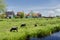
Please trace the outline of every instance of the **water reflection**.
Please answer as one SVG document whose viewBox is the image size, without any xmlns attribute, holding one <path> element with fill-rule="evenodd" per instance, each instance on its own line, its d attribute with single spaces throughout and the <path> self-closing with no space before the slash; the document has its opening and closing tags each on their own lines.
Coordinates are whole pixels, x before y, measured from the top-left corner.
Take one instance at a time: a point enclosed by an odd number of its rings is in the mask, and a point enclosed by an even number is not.
<svg viewBox="0 0 60 40">
<path fill-rule="evenodd" d="M 32 38 L 29 40 L 60 40 L 60 32 L 56 32 L 58 33 L 55 33 L 50 36 L 43 38 Z"/>
</svg>

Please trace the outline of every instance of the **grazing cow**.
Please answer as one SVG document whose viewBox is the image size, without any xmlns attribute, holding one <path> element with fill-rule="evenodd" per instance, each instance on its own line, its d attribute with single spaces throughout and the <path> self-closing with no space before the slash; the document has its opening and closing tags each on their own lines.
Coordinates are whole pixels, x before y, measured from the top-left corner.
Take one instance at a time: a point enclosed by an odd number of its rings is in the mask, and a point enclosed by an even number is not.
<svg viewBox="0 0 60 40">
<path fill-rule="evenodd" d="M 18 33 L 18 27 L 13 27 L 10 29 L 10 33 L 11 32 L 16 30 Z"/>
<path fill-rule="evenodd" d="M 38 24 L 33 25 L 36 27 L 37 25 Z"/>
<path fill-rule="evenodd" d="M 25 27 L 26 25 L 27 24 L 23 23 L 22 22 L 21 27 Z"/>
</svg>

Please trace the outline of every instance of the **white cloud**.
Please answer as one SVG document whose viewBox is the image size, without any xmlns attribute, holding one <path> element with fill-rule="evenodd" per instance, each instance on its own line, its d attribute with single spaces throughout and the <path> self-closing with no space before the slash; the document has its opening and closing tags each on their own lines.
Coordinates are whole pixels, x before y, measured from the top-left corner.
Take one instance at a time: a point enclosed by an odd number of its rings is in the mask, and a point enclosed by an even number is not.
<svg viewBox="0 0 60 40">
<path fill-rule="evenodd" d="M 55 9 L 56 12 L 60 12 L 60 9 Z"/>
</svg>

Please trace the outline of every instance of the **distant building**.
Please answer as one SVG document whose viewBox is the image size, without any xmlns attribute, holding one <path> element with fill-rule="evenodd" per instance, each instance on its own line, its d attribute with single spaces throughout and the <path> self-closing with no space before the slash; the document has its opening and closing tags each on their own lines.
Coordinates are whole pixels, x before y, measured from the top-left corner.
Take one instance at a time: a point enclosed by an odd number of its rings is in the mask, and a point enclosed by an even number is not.
<svg viewBox="0 0 60 40">
<path fill-rule="evenodd" d="M 19 18 L 24 18 L 25 16 L 24 11 L 20 11 L 22 12 L 17 12 L 16 16 Z"/>
<path fill-rule="evenodd" d="M 41 18 L 43 16 L 39 13 L 35 13 L 31 15 L 33 16 L 31 17 L 36 18 Z"/>
<path fill-rule="evenodd" d="M 14 18 L 15 15 L 13 11 L 7 11 L 6 14 L 6 18 Z"/>
<path fill-rule="evenodd" d="M 21 12 L 17 12 L 17 16 L 20 16 L 21 14 Z"/>
<path fill-rule="evenodd" d="M 37 12 L 38 18 L 42 17 L 42 14 L 38 13 Z"/>
<path fill-rule="evenodd" d="M 27 17 L 32 18 L 34 17 L 32 15 L 35 13 L 31 10 L 28 14 L 30 15 Z"/>
<path fill-rule="evenodd" d="M 25 18 L 29 18 L 30 16 L 30 14 L 25 14 Z"/>
</svg>

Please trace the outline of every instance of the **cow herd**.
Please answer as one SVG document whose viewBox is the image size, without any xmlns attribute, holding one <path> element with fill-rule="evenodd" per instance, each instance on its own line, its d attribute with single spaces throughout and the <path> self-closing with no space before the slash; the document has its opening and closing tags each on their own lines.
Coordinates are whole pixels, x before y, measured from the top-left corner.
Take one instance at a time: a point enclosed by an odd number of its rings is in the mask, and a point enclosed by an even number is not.
<svg viewBox="0 0 60 40">
<path fill-rule="evenodd" d="M 15 26 L 11 28 L 10 31 L 10 32 L 15 31 L 19 32 L 18 31 L 18 27 Z M 25 27 L 26 25 L 27 24 L 23 23 L 19 26 L 21 27 Z M 34 24 L 34 27 L 37 27 L 37 24 Z"/>
</svg>

